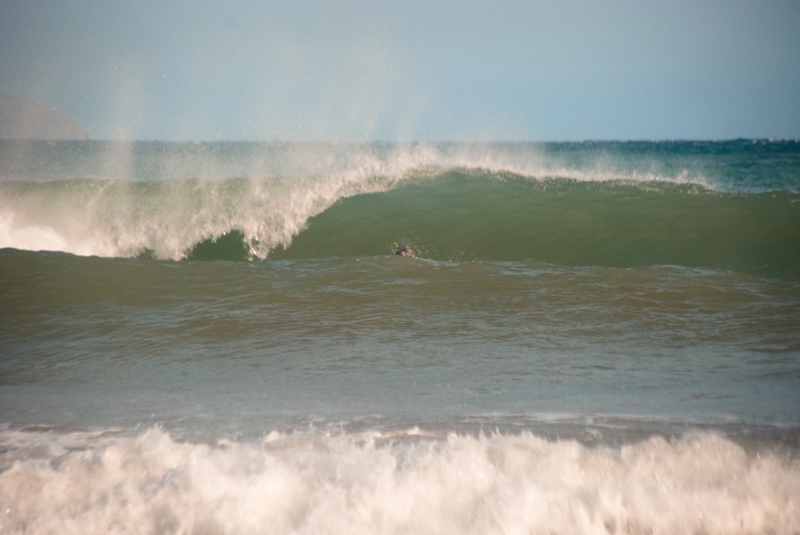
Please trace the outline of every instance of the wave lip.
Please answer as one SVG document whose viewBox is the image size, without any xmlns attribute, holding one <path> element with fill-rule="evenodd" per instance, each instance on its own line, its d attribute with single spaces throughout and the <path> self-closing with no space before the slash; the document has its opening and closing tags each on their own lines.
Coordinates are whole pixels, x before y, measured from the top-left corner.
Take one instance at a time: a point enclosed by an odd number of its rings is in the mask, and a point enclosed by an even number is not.
<svg viewBox="0 0 800 535">
<path fill-rule="evenodd" d="M 10 533 L 84 533 L 90 530 L 110 532 L 127 527 L 146 532 L 372 533 L 495 533 L 520 532 L 577 533 L 795 533 L 800 527 L 800 510 L 795 500 L 800 491 L 800 466 L 794 461 L 769 452 L 749 454 L 732 442 L 711 433 L 694 433 L 672 443 L 658 437 L 618 448 L 582 446 L 572 441 L 546 441 L 532 434 L 480 436 L 451 435 L 435 441 L 413 432 L 383 440 L 380 433 L 330 435 L 322 432 L 270 433 L 260 445 L 222 441 L 216 446 L 177 442 L 156 427 L 134 437 L 4 432 L 0 495 L 5 511 L 3 526 Z"/>
</svg>

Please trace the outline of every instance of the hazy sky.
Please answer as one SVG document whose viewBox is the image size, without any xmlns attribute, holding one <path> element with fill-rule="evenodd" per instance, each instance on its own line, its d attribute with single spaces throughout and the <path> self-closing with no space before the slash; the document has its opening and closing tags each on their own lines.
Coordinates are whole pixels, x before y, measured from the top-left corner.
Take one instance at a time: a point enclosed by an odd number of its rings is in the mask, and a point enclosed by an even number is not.
<svg viewBox="0 0 800 535">
<path fill-rule="evenodd" d="M 0 0 L 0 90 L 42 102 L 77 119 L 97 138 L 177 139 L 384 140 L 545 140 L 779 137 L 800 138 L 800 1 L 525 1 L 262 1 L 219 2 L 162 0 Z"/>
</svg>

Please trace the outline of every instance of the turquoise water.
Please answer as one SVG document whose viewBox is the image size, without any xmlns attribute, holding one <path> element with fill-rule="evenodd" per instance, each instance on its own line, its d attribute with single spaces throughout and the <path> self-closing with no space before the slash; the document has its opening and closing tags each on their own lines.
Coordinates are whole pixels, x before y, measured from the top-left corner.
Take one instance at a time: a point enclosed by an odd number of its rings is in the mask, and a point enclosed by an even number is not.
<svg viewBox="0 0 800 535">
<path fill-rule="evenodd" d="M 72 142 L 68 143 L 0 143 L 0 497 L 2 530 L 13 533 L 113 532 L 176 533 L 521 533 L 793 533 L 800 529 L 800 411 L 800 144 L 789 141 L 738 140 L 722 142 L 435 145 L 212 144 Z M 398 246 L 414 247 L 416 259 L 392 255 Z"/>
</svg>

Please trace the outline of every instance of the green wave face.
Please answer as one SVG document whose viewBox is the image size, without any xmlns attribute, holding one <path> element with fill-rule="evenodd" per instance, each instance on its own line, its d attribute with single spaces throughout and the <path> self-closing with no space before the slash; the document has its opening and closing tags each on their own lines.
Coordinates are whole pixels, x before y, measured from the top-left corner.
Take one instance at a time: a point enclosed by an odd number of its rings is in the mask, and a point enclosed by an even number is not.
<svg viewBox="0 0 800 535">
<path fill-rule="evenodd" d="M 387 192 L 360 195 L 340 200 L 322 213 L 310 219 L 306 229 L 297 235 L 287 249 L 277 248 L 270 253 L 270 259 L 374 255 L 390 254 L 395 246 L 410 245 L 420 257 L 444 261 L 517 261 L 530 259 L 561 265 L 630 267 L 654 265 L 719 268 L 777 276 L 800 276 L 800 194 L 785 192 L 754 194 L 719 193 L 698 186 L 663 183 L 583 182 L 560 179 L 533 181 L 516 177 L 457 172 L 451 172 L 437 178 L 405 185 Z"/>
</svg>

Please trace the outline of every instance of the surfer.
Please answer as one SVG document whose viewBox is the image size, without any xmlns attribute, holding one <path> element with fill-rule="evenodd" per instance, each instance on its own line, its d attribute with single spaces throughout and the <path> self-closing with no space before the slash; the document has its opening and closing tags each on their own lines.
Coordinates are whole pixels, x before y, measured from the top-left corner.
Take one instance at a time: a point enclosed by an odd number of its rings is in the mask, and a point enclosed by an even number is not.
<svg viewBox="0 0 800 535">
<path fill-rule="evenodd" d="M 415 257 L 415 253 L 413 249 L 407 246 L 402 246 L 404 247 L 397 248 L 393 254 L 408 257 Z"/>
</svg>

